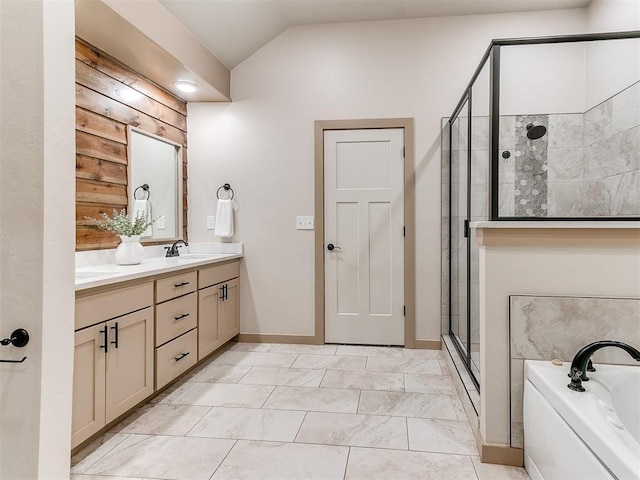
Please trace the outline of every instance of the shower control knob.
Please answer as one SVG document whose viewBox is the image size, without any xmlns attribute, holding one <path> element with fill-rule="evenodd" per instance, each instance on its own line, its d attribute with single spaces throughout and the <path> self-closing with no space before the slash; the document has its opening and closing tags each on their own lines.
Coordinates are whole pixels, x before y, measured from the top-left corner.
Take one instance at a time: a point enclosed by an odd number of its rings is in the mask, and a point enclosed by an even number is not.
<svg viewBox="0 0 640 480">
<path fill-rule="evenodd" d="M 502 152 L 502 158 L 505 159 L 506 159 L 510 158 L 511 154 L 508 150 L 506 150 Z"/>
</svg>

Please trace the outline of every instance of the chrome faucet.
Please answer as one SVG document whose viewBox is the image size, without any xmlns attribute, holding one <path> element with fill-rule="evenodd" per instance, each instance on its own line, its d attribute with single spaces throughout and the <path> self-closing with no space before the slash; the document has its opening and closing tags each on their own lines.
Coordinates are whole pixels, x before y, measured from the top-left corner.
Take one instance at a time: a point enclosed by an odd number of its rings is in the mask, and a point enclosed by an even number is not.
<svg viewBox="0 0 640 480">
<path fill-rule="evenodd" d="M 640 363 L 640 351 L 629 345 L 616 341 L 605 340 L 592 343 L 579 350 L 572 360 L 570 371 L 568 375 L 572 380 L 567 386 L 569 389 L 583 393 L 586 389 L 582 386 L 582 382 L 590 380 L 585 373 L 588 371 L 595 371 L 591 363 L 590 357 L 598 350 L 604 347 L 617 347 L 627 352 L 631 357 Z"/>
<path fill-rule="evenodd" d="M 181 245 L 177 245 L 181 242 L 186 246 L 188 246 L 188 242 L 184 241 L 186 240 L 179 239 L 174 242 L 170 247 L 163 247 L 167 250 L 166 257 L 174 257 L 179 256 L 179 253 L 178 248 L 182 246 Z"/>
</svg>

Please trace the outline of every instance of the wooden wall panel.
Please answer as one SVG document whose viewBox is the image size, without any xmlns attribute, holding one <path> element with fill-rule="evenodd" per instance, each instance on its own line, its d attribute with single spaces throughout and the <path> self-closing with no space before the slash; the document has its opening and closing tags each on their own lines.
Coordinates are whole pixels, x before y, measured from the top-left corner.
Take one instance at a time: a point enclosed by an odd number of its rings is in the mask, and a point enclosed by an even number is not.
<svg viewBox="0 0 640 480">
<path fill-rule="evenodd" d="M 187 177 L 187 165 L 186 148 L 187 142 L 186 103 L 80 39 L 76 40 L 76 250 L 114 248 L 120 241 L 117 236 L 97 228 L 86 217 L 99 218 L 101 211 L 111 215 L 113 210 L 126 209 L 128 201 L 128 174 L 127 125 L 132 126 L 183 145 L 183 172 L 185 186 Z M 183 198 L 183 238 L 187 239 L 187 191 L 184 187 Z"/>
</svg>

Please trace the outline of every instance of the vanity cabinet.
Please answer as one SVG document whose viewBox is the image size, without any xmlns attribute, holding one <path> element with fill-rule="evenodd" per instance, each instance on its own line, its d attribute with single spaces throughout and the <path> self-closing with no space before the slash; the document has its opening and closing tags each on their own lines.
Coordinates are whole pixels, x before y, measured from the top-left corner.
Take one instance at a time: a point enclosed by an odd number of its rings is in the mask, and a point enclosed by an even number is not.
<svg viewBox="0 0 640 480">
<path fill-rule="evenodd" d="M 80 443 L 145 399 L 153 393 L 153 346 L 154 314 L 152 306 L 153 296 L 153 283 L 149 283 L 76 298 L 76 320 L 72 428 L 72 449 Z"/>
<path fill-rule="evenodd" d="M 229 262 L 199 270 L 198 290 L 199 319 L 198 326 L 198 360 L 202 359 L 239 333 L 239 304 L 240 300 L 239 289 L 239 260 Z"/>
<path fill-rule="evenodd" d="M 198 360 L 197 347 L 198 306 L 197 297 L 197 271 L 192 271 L 156 280 L 156 338 L 155 342 L 156 390 L 162 388 L 175 378 L 196 364 Z"/>
</svg>

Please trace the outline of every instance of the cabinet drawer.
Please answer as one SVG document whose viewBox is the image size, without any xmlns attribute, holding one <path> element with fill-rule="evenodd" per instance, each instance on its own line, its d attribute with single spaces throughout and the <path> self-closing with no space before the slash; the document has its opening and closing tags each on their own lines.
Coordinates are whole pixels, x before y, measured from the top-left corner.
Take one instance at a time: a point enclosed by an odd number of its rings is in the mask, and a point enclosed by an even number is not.
<svg viewBox="0 0 640 480">
<path fill-rule="evenodd" d="M 156 349 L 156 389 L 160 389 L 172 380 L 197 363 L 197 329 L 195 329 Z"/>
<path fill-rule="evenodd" d="M 212 285 L 223 282 L 230 279 L 239 277 L 240 273 L 239 260 L 235 260 L 230 262 L 199 270 L 199 281 L 198 288 L 205 288 Z"/>
<path fill-rule="evenodd" d="M 75 329 L 77 330 L 107 320 L 127 314 L 141 309 L 153 305 L 153 282 L 147 283 L 110 291 L 77 298 L 75 305 Z"/>
<path fill-rule="evenodd" d="M 155 346 L 159 346 L 197 326 L 197 293 L 193 293 L 163 303 L 156 306 L 156 328 L 155 332 L 156 336 Z"/>
<path fill-rule="evenodd" d="M 156 281 L 156 303 L 160 303 L 173 298 L 195 291 L 197 286 L 197 272 L 196 271 L 180 274 Z"/>
</svg>

